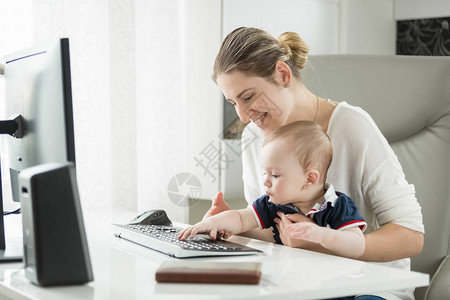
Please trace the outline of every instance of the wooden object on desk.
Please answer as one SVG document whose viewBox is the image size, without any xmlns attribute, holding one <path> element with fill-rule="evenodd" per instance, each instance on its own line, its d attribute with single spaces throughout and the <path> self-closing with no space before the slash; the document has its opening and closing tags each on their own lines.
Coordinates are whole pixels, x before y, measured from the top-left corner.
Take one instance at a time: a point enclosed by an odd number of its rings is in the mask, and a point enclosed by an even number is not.
<svg viewBox="0 0 450 300">
<path fill-rule="evenodd" d="M 165 261 L 158 269 L 155 276 L 157 282 L 199 283 L 228 284 L 258 284 L 261 276 L 261 262 L 245 262 L 241 263 L 225 262 L 214 262 L 186 261 Z"/>
</svg>

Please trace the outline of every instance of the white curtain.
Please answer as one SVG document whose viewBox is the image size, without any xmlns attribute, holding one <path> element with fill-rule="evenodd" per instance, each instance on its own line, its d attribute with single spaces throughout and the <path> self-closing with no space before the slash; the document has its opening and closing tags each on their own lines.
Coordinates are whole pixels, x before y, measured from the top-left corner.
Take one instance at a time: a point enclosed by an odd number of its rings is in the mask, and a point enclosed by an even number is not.
<svg viewBox="0 0 450 300">
<path fill-rule="evenodd" d="M 78 184 L 84 213 L 100 213 L 103 208 L 136 212 L 157 208 L 169 210 L 171 219 L 178 221 L 187 221 L 186 209 L 174 205 L 167 196 L 167 184 L 185 162 L 183 155 L 186 143 L 184 128 L 186 112 L 186 100 L 183 94 L 184 79 L 182 70 L 184 65 L 183 48 L 183 11 L 186 7 L 182 0 L 173 1 L 157 0 L 80 0 L 76 1 L 62 0 L 34 0 L 33 5 L 33 32 L 34 42 L 45 42 L 68 36 L 70 43 Z"/>
</svg>

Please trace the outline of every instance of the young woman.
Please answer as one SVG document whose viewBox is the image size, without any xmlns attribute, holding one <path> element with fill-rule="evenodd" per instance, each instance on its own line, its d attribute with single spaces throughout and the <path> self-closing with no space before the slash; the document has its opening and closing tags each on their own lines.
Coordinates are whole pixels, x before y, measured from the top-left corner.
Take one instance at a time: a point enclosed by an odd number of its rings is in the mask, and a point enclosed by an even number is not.
<svg viewBox="0 0 450 300">
<path fill-rule="evenodd" d="M 334 153 L 333 160 L 327 175 L 328 180 L 333 183 L 336 189 L 350 196 L 354 201 L 368 225 L 365 235 L 365 252 L 359 259 L 368 261 L 385 262 L 389 265 L 401 268 L 410 269 L 410 257 L 420 254 L 423 247 L 423 226 L 421 210 L 416 198 L 414 186 L 408 183 L 395 154 L 370 116 L 360 108 L 347 103 L 324 99 L 308 90 L 301 80 L 300 71 L 306 64 L 308 56 L 308 47 L 296 33 L 286 32 L 276 39 L 264 31 L 256 28 L 238 28 L 229 34 L 223 42 L 215 61 L 213 78 L 220 88 L 228 102 L 234 106 L 241 121 L 248 124 L 243 133 L 243 149 L 242 154 L 245 195 L 247 202 L 251 203 L 265 193 L 264 189 L 260 164 L 260 152 L 264 137 L 283 125 L 296 121 L 309 120 L 318 123 L 330 138 Z M 285 230 L 290 224 L 301 221 L 303 216 L 299 215 L 285 215 L 280 213 L 275 221 L 283 244 L 323 252 L 328 252 L 322 248 L 294 238 Z M 223 195 L 218 193 L 205 217 L 213 215 L 229 208 L 223 199 Z M 378 296 L 389 299 L 413 299 L 412 290 L 379 293 Z M 265 234 L 248 233 L 253 237 L 271 240 L 271 230 Z"/>
</svg>

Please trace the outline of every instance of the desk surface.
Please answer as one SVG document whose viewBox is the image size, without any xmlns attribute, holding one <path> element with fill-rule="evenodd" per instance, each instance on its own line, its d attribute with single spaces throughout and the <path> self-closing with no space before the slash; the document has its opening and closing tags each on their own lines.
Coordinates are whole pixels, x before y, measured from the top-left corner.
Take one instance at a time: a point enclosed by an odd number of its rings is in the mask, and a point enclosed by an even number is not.
<svg viewBox="0 0 450 300">
<path fill-rule="evenodd" d="M 113 213 L 100 220 L 85 214 L 85 223 L 94 275 L 94 281 L 86 285 L 78 286 L 42 288 L 32 284 L 25 278 L 21 263 L 0 264 L 0 294 L 13 299 L 43 299 L 47 300 L 58 299 L 177 299 L 270 299 L 280 296 L 284 299 L 321 299 L 361 293 L 370 293 L 382 289 L 398 289 L 429 285 L 429 276 L 425 274 L 400 270 L 374 264 L 306 251 L 237 236 L 232 237 L 233 241 L 243 243 L 264 251 L 265 255 L 225 258 L 195 258 L 195 260 L 220 261 L 262 261 L 262 276 L 259 285 L 225 285 L 156 283 L 154 274 L 162 261 L 175 259 L 132 243 L 115 238 L 112 234 L 112 222 L 124 223 L 134 216 L 130 214 L 114 218 L 118 213 Z M 18 216 L 8 216 L 6 222 L 17 222 Z"/>
</svg>

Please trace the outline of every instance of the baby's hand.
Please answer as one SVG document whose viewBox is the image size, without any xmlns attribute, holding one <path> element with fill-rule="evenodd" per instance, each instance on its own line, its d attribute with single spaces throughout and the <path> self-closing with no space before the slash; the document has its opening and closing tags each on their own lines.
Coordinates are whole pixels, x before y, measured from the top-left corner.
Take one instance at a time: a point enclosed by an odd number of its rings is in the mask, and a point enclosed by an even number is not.
<svg viewBox="0 0 450 300">
<path fill-rule="evenodd" d="M 302 222 L 298 223 L 293 223 L 286 227 L 286 232 L 294 239 L 299 239 L 314 243 L 320 244 L 324 241 L 326 232 L 326 228 L 318 226 L 317 224 L 309 222 Z"/>
<path fill-rule="evenodd" d="M 192 240 L 197 234 L 203 233 L 207 233 L 212 239 L 216 239 L 217 237 L 218 229 L 214 222 L 209 222 L 209 220 L 205 220 L 205 221 L 200 222 L 183 230 L 178 234 L 178 238 L 181 240 L 186 240 L 189 236 Z"/>
</svg>

